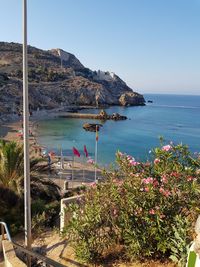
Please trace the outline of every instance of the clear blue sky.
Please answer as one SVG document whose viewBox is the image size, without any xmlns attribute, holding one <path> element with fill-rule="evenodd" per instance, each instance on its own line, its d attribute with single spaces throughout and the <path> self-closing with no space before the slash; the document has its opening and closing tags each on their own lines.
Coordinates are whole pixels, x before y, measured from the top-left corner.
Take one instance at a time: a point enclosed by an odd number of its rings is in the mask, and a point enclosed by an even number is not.
<svg viewBox="0 0 200 267">
<path fill-rule="evenodd" d="M 142 93 L 152 92 L 157 93 L 200 94 L 200 0 L 28 0 L 28 38 L 29 44 L 44 49 L 61 48 L 76 55 L 85 66 L 95 70 L 99 69 L 113 71 L 126 81 L 129 86 Z M 21 18 L 22 14 L 22 0 L 0 0 L 1 13 L 0 20 L 0 41 L 22 42 Z"/>
</svg>

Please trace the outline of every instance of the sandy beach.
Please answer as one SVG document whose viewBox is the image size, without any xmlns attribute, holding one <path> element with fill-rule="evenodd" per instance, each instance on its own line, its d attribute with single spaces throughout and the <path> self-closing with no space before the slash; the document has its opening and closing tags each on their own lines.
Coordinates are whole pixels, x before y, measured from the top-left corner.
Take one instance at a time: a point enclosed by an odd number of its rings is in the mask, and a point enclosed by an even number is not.
<svg viewBox="0 0 200 267">
<path fill-rule="evenodd" d="M 94 172 L 95 166 L 88 163 L 84 164 L 76 161 L 76 158 L 73 163 L 72 159 L 68 159 L 64 158 L 64 169 L 61 169 L 59 162 L 60 158 L 58 154 L 54 157 L 52 157 L 52 163 L 53 161 L 52 168 L 53 171 L 48 174 L 41 176 L 45 176 L 51 179 L 63 189 L 65 181 L 67 181 L 69 188 L 74 187 L 80 186 L 81 184 L 85 184 L 93 182 L 95 174 Z M 15 141 L 21 144 L 23 143 L 23 138 L 19 135 L 22 130 L 22 120 L 18 119 L 17 121 L 11 122 L 7 122 L 0 124 L 1 132 L 1 138 L 7 141 Z M 30 153 L 30 157 L 40 157 L 39 148 L 43 148 L 37 141 L 37 130 L 38 116 L 34 115 L 30 120 L 29 123 L 30 139 L 29 137 Z M 57 116 L 56 112 L 50 115 L 45 112 L 40 116 L 40 119 L 46 116 L 47 118 Z M 101 180 L 101 171 L 99 168 L 97 171 L 97 178 Z"/>
</svg>

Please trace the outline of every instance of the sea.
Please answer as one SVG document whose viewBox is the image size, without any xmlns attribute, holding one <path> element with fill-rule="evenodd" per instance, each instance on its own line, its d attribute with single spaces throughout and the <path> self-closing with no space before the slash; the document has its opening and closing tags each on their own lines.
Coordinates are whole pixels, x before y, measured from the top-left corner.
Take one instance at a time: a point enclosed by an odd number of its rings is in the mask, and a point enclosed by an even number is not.
<svg viewBox="0 0 200 267">
<path fill-rule="evenodd" d="M 72 147 L 77 148 L 82 156 L 79 160 L 84 160 L 84 146 L 85 144 L 90 157 L 94 159 L 95 147 L 95 133 L 86 131 L 82 127 L 84 123 L 100 123 L 104 126 L 100 127 L 97 149 L 97 161 L 100 165 L 107 166 L 115 162 L 115 155 L 117 151 L 129 154 L 139 161 L 143 161 L 151 159 L 152 155 L 152 149 L 160 145 L 160 137 L 163 137 L 165 145 L 171 142 L 175 144 L 183 143 L 187 144 L 192 152 L 200 152 L 200 96 L 188 95 L 175 95 L 153 94 L 145 94 L 146 106 L 126 107 L 113 106 L 106 109 L 107 114 L 111 114 L 115 112 L 127 116 L 128 120 L 118 121 L 110 121 L 102 122 L 85 119 L 74 119 L 58 118 L 40 121 L 38 129 L 38 142 L 48 150 L 53 150 L 59 155 L 61 148 L 65 157 L 72 157 Z M 100 110 L 90 109 L 82 111 L 89 113 L 98 113 Z M 152 104 L 147 102 L 152 100 Z"/>
</svg>

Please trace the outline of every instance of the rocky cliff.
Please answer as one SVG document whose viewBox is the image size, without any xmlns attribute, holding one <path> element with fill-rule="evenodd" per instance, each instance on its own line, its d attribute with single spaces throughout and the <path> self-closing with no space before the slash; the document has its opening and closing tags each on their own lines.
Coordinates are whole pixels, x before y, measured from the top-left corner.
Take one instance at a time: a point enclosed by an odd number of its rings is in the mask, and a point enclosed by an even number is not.
<svg viewBox="0 0 200 267">
<path fill-rule="evenodd" d="M 78 59 L 73 55 L 60 49 L 55 49 L 48 51 L 43 50 L 29 46 L 28 48 L 29 86 L 29 96 L 30 106 L 32 109 L 43 108 L 54 108 L 63 105 L 91 105 L 95 106 L 112 105 L 144 105 L 144 100 L 143 96 L 135 92 L 130 88 L 118 76 L 113 73 L 100 71 L 94 71 L 84 67 Z M 22 44 L 0 42 L 0 113 L 20 112 L 22 105 Z"/>
</svg>

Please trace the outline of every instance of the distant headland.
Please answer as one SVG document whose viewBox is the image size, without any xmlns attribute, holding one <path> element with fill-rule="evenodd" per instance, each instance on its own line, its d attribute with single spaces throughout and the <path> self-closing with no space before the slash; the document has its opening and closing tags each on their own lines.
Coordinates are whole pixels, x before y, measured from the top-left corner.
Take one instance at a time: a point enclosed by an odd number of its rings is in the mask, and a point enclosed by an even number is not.
<svg viewBox="0 0 200 267">
<path fill-rule="evenodd" d="M 62 106 L 89 106 L 100 107 L 110 105 L 133 106 L 145 104 L 144 97 L 127 86 L 125 82 L 112 72 L 97 71 L 93 71 L 85 67 L 81 63 L 74 55 L 59 49 L 54 49 L 46 51 L 34 47 L 28 46 L 28 65 L 29 69 L 28 73 L 29 81 L 29 101 L 31 110 L 60 108 Z M 19 113 L 22 109 L 22 45 L 17 43 L 0 42 L 0 114 Z"/>
</svg>

